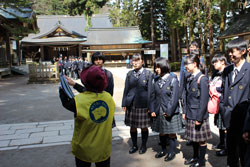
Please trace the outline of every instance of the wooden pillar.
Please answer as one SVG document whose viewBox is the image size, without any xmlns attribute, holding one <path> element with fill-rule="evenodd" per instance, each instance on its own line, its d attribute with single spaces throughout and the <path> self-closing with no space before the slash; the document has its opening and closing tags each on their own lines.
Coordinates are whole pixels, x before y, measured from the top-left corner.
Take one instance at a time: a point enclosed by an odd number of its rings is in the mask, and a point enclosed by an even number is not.
<svg viewBox="0 0 250 167">
<path fill-rule="evenodd" d="M 43 62 L 44 60 L 44 46 L 40 45 L 40 57 Z"/>
<path fill-rule="evenodd" d="M 78 45 L 78 53 L 79 57 L 82 57 L 81 45 Z"/>
<path fill-rule="evenodd" d="M 9 61 L 9 66 L 11 69 L 12 65 L 12 59 L 10 51 L 10 42 L 9 33 L 7 32 L 5 37 L 6 45 L 6 59 L 8 63 L 8 59 Z"/>
<path fill-rule="evenodd" d="M 21 65 L 21 58 L 20 47 L 20 43 L 18 39 L 16 42 L 17 55 L 18 59 L 18 65 Z"/>
<path fill-rule="evenodd" d="M 91 62 L 91 53 L 89 52 L 87 52 L 87 61 L 90 62 Z"/>
</svg>

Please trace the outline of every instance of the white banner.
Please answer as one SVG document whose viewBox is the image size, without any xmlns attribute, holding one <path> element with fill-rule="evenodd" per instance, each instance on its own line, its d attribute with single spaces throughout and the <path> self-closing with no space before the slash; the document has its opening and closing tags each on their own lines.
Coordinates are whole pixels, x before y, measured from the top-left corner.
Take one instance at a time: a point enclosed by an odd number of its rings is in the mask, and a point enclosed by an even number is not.
<svg viewBox="0 0 250 167">
<path fill-rule="evenodd" d="M 160 56 L 168 59 L 168 44 L 160 44 Z"/>
</svg>

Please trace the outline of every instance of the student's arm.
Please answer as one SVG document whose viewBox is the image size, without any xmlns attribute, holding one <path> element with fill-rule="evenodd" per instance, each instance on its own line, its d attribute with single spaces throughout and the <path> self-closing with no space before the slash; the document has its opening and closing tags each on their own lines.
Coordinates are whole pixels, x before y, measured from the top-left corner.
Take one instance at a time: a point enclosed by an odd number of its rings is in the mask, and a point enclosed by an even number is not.
<svg viewBox="0 0 250 167">
<path fill-rule="evenodd" d="M 128 76 L 129 72 L 128 72 L 126 77 L 124 91 L 123 92 L 122 105 L 124 111 L 126 108 L 126 101 L 128 90 L 129 85 L 127 84 L 129 84 L 128 81 Z"/>
<path fill-rule="evenodd" d="M 245 141 L 245 142 L 249 143 L 250 141 L 250 108 L 249 106 L 247 116 L 245 122 L 243 130 L 243 138 Z"/>
<path fill-rule="evenodd" d="M 151 98 L 151 94 L 153 90 L 152 91 L 153 87 L 153 83 L 152 85 L 153 78 L 153 74 L 150 72 L 149 71 L 149 76 L 147 84 L 149 85 L 147 85 L 148 89 L 147 87 L 148 93 L 147 91 L 148 95 L 147 94 L 148 97 L 147 98 L 148 104 L 147 105 L 149 106 L 147 107 L 150 112 L 151 112 L 152 109 L 151 106 L 150 102 Z"/>
<path fill-rule="evenodd" d="M 172 89 L 171 94 L 172 92 L 171 98 L 168 103 L 167 106 L 167 110 L 166 114 L 169 116 L 172 116 L 175 112 L 178 105 L 179 95 L 179 83 L 177 79 L 178 78 L 173 78 L 173 81 L 170 82 L 173 82 L 171 86 L 172 86 Z"/>
<path fill-rule="evenodd" d="M 184 63 L 185 57 L 182 57 L 180 71 L 180 82 L 181 80 L 182 79 L 185 66 Z"/>
<path fill-rule="evenodd" d="M 201 76 L 200 83 L 200 108 L 197 114 L 197 118 L 195 119 L 199 122 L 202 122 L 203 120 L 203 118 L 207 111 L 207 106 L 209 98 L 209 93 L 208 82 L 208 78 L 204 76 L 202 78 Z"/>
<path fill-rule="evenodd" d="M 74 112 L 75 113 L 76 113 L 76 109 L 75 100 L 73 99 L 69 99 L 68 97 L 62 89 L 60 87 L 59 92 L 59 94 L 63 107 L 70 111 Z"/>
<path fill-rule="evenodd" d="M 152 78 L 151 85 L 152 85 L 149 91 L 150 93 L 150 97 L 148 102 L 150 106 L 149 109 L 151 113 L 152 116 L 157 116 L 156 115 L 156 111 L 154 109 L 156 97 L 155 94 L 155 86 L 154 85 L 155 83 Z M 155 113 L 155 114 L 152 115 L 152 113 Z"/>
</svg>

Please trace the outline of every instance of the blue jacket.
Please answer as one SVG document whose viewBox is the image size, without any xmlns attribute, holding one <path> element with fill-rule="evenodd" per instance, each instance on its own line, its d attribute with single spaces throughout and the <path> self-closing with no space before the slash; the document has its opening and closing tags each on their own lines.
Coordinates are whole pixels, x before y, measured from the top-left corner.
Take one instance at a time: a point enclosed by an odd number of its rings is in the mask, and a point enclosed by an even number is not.
<svg viewBox="0 0 250 167">
<path fill-rule="evenodd" d="M 250 92 L 250 64 L 246 62 L 245 62 L 242 67 L 238 74 L 234 80 L 233 84 L 232 82 L 232 78 L 234 67 L 234 65 L 232 64 L 225 68 L 222 76 L 223 82 L 222 86 L 223 90 L 223 109 L 222 114 L 224 122 L 226 128 L 233 127 L 239 127 L 242 129 L 246 115 L 247 110 L 249 106 Z"/>
<path fill-rule="evenodd" d="M 141 75 L 137 79 L 133 74 L 133 69 L 132 71 L 127 73 L 127 76 L 125 82 L 125 86 L 123 94 L 122 103 L 122 107 L 131 107 L 132 105 L 136 107 L 137 108 L 149 108 L 149 103 L 148 103 L 150 96 L 150 92 L 152 84 L 152 74 L 149 70 L 147 73 L 148 73 L 148 79 L 146 76 L 146 69 L 144 69 Z"/>
<path fill-rule="evenodd" d="M 159 78 L 157 81 L 156 78 L 153 82 L 150 99 L 150 112 L 154 112 L 157 114 L 159 114 L 160 108 L 162 108 L 163 112 L 170 116 L 174 115 L 175 113 L 179 113 L 178 104 L 179 95 L 178 90 L 179 92 L 179 85 L 178 80 L 176 75 L 172 73 L 170 73 L 170 74 L 167 78 L 165 83 L 161 88 L 159 84 Z"/>
<path fill-rule="evenodd" d="M 193 80 L 187 81 L 186 92 L 185 97 L 184 110 L 184 114 L 186 114 L 186 117 L 189 119 L 201 122 L 209 117 L 208 111 L 207 110 L 207 106 L 209 98 L 208 79 L 206 76 L 201 77 L 200 82 L 200 84 L 197 83 L 199 76 L 203 74 L 201 72 L 195 76 Z"/>
</svg>

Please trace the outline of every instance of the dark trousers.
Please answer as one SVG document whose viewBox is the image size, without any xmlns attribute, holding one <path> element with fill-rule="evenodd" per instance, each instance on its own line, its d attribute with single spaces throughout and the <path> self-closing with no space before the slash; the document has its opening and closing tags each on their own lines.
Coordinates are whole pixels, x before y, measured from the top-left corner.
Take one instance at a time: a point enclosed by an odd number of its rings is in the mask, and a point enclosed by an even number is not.
<svg viewBox="0 0 250 167">
<path fill-rule="evenodd" d="M 227 162 L 227 164 L 231 167 L 239 167 L 239 158 L 240 160 L 241 166 L 245 166 L 245 159 L 246 147 L 247 147 L 245 142 L 244 141 L 242 137 L 242 129 L 234 128 L 230 128 L 228 129 L 227 130 L 227 143 L 226 141 L 228 151 Z"/>
<path fill-rule="evenodd" d="M 76 167 L 90 167 L 91 165 L 91 163 L 90 162 L 86 162 L 79 159 L 75 157 Z M 107 160 L 100 162 L 95 163 L 96 167 L 110 167 L 110 158 L 107 159 Z"/>
<path fill-rule="evenodd" d="M 247 149 L 245 157 L 245 167 L 250 167 L 250 142 L 247 146 Z"/>
</svg>

